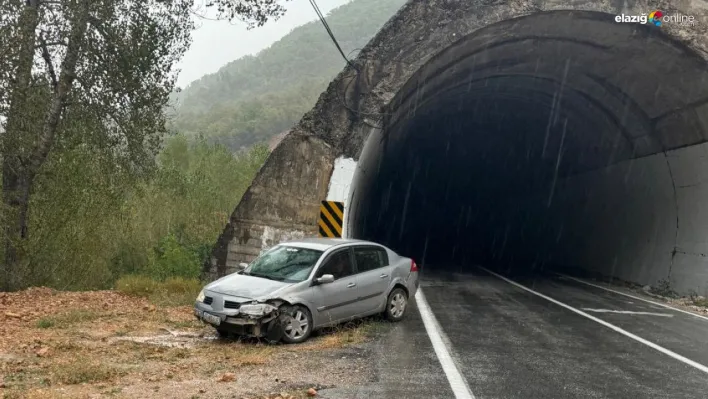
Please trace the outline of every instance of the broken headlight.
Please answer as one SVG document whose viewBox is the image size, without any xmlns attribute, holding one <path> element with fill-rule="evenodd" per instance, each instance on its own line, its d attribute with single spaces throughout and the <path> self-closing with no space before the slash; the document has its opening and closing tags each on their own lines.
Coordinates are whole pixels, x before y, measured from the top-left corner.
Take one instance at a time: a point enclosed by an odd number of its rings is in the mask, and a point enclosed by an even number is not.
<svg viewBox="0 0 708 399">
<path fill-rule="evenodd" d="M 239 307 L 239 313 L 252 316 L 262 316 L 271 313 L 277 309 L 276 307 L 269 304 L 244 304 Z"/>
</svg>

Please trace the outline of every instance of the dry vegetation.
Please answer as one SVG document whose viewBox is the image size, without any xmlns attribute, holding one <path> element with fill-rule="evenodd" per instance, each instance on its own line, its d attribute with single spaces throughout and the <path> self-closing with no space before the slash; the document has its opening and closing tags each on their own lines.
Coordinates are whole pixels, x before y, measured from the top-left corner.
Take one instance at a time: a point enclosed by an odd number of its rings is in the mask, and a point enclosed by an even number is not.
<svg viewBox="0 0 708 399">
<path fill-rule="evenodd" d="M 341 348 L 362 343 L 379 323 L 368 321 L 326 332 L 301 345 L 268 345 L 259 343 L 216 339 L 212 330 L 194 319 L 189 305 L 165 306 L 170 301 L 167 291 L 154 290 L 142 297 L 111 291 L 77 292 L 60 292 L 45 288 L 32 288 L 18 293 L 0 293 L 0 398 L 83 398 L 116 397 L 167 398 L 265 397 L 307 397 L 308 388 L 318 389 L 327 384 L 326 377 L 333 365 L 325 363 Z M 186 297 L 185 291 L 176 289 L 176 297 Z M 315 378 L 318 366 L 324 379 Z M 348 374 L 343 363 L 338 374 Z"/>
<path fill-rule="evenodd" d="M 675 292 L 671 287 L 670 281 L 666 279 L 660 280 L 653 286 L 648 285 L 644 286 L 634 283 L 615 278 L 601 277 L 597 277 L 593 280 L 602 282 L 619 289 L 628 293 L 647 297 L 647 299 L 653 298 L 678 308 L 704 315 L 708 314 L 708 299 L 704 296 L 698 295 L 695 291 L 688 294 L 689 295 L 682 296 Z"/>
</svg>

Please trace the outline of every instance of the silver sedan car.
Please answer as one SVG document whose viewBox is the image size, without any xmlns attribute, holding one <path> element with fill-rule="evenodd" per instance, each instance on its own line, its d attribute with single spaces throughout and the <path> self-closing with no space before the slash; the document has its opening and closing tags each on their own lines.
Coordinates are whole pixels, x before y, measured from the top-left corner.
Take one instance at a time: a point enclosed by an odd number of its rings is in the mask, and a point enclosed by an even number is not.
<svg viewBox="0 0 708 399">
<path fill-rule="evenodd" d="M 418 267 L 412 259 L 400 256 L 390 249 L 374 242 L 346 239 L 313 238 L 279 244 L 263 253 L 243 270 L 224 277 L 205 286 L 196 299 L 194 313 L 197 318 L 215 327 L 221 336 L 232 334 L 267 338 L 271 342 L 299 343 L 305 341 L 314 330 L 357 318 L 382 313 L 391 321 L 400 321 L 406 313 L 408 303 L 415 295 L 419 285 Z"/>
</svg>

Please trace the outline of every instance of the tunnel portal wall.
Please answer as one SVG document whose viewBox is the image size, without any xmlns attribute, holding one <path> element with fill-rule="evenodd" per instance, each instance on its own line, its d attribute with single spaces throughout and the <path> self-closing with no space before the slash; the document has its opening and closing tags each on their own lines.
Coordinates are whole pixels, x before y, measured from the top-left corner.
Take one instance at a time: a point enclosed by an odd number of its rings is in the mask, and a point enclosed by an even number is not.
<svg viewBox="0 0 708 399">
<path fill-rule="evenodd" d="M 612 276 L 629 282 L 653 286 L 667 280 L 675 291 L 685 294 L 693 292 L 708 296 L 708 172 L 708 143 L 693 146 L 619 163 L 609 167 L 558 181 L 551 197 L 552 186 L 545 187 L 533 196 L 509 202 L 505 207 L 508 211 L 508 219 L 490 236 L 492 240 L 486 244 L 503 259 L 510 262 L 535 260 L 539 264 L 576 268 L 606 276 Z"/>
</svg>

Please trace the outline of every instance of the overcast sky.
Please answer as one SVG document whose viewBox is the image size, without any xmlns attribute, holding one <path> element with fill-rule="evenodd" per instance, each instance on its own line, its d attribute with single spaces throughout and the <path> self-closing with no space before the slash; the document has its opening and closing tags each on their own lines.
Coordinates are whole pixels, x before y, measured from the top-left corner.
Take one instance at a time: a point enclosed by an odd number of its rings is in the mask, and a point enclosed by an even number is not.
<svg viewBox="0 0 708 399">
<path fill-rule="evenodd" d="M 294 28 L 316 19 L 316 14 L 308 0 L 291 0 L 286 2 L 280 1 L 287 9 L 287 14 L 277 21 L 270 21 L 262 27 L 247 30 L 246 25 L 240 22 L 231 23 L 223 21 L 197 20 L 197 28 L 193 33 L 191 47 L 186 53 L 179 67 L 181 71 L 177 81 L 178 86 L 184 88 L 191 82 L 206 74 L 213 73 L 227 63 L 249 54 L 254 54 L 267 47 L 287 34 Z M 332 9 L 349 2 L 351 0 L 316 0 L 321 12 L 326 15 Z M 326 35 L 324 27 L 321 34 Z"/>
</svg>

